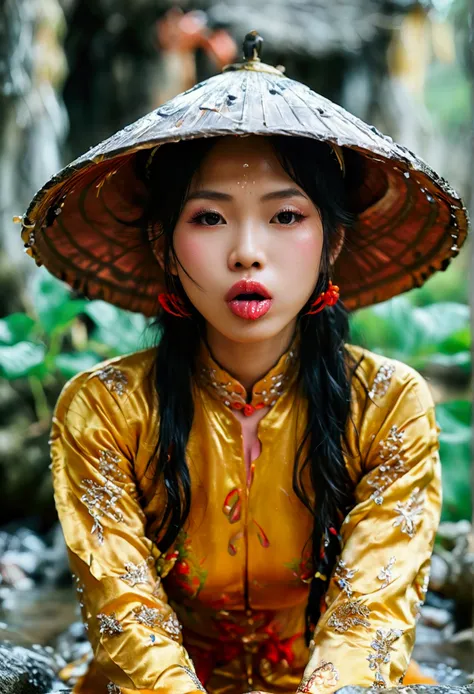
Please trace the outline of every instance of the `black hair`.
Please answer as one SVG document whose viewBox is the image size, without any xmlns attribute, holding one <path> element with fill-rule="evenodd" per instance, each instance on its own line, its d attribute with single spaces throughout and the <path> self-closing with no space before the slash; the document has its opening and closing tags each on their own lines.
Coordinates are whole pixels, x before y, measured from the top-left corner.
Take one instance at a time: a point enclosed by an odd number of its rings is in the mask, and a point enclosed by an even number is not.
<svg viewBox="0 0 474 694">
<path fill-rule="evenodd" d="M 322 603 L 334 565 L 341 550 L 339 530 L 342 521 L 354 504 L 353 487 L 343 456 L 352 456 L 347 441 L 347 426 L 351 418 L 351 383 L 359 365 L 346 348 L 349 337 L 348 313 L 341 301 L 315 315 L 304 315 L 315 298 L 328 287 L 330 271 L 330 253 L 342 230 L 353 224 L 353 217 L 348 210 L 346 181 L 339 161 L 329 144 L 305 138 L 271 136 L 270 141 L 283 168 L 314 202 L 322 217 L 324 241 L 320 270 L 312 296 L 299 314 L 300 346 L 298 383 L 307 402 L 307 427 L 296 453 L 293 474 L 293 490 L 314 519 L 311 541 L 312 571 L 320 576 L 312 578 L 306 612 L 306 641 L 308 645 L 321 612 Z M 180 282 L 170 271 L 172 261 L 178 262 L 173 245 L 173 232 L 184 205 L 189 186 L 203 159 L 216 143 L 217 137 L 163 145 L 151 158 L 149 151 L 140 153 L 137 164 L 141 176 L 150 189 L 150 205 L 146 212 L 146 220 L 155 240 L 162 239 L 167 290 L 180 296 L 191 318 L 177 318 L 164 311 L 159 313 L 156 322 L 161 334 L 154 371 L 155 385 L 158 397 L 159 425 L 155 454 L 150 461 L 157 484 L 165 485 L 167 496 L 157 534 L 158 547 L 163 553 L 170 548 L 187 519 L 191 504 L 190 477 L 185 455 L 194 415 L 192 384 L 200 342 L 204 335 L 204 319 L 187 298 Z M 308 468 L 312 489 L 305 488 L 303 480 L 308 476 Z"/>
</svg>

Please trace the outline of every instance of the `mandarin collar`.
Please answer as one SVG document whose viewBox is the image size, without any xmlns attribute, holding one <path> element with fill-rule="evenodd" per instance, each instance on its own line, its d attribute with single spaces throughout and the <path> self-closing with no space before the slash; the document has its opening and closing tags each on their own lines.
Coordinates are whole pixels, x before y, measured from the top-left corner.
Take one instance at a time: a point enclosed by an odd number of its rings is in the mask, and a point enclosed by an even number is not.
<svg viewBox="0 0 474 694">
<path fill-rule="evenodd" d="M 196 380 L 200 387 L 204 388 L 213 398 L 219 400 L 228 408 L 242 411 L 245 416 L 249 416 L 259 409 L 266 407 L 273 407 L 281 396 L 288 390 L 296 378 L 299 349 L 299 335 L 297 331 L 287 351 L 283 353 L 275 365 L 260 379 L 253 385 L 251 401 L 247 404 L 247 392 L 244 386 L 224 369 L 213 357 L 205 341 L 201 340 L 200 349 L 197 362 Z"/>
</svg>

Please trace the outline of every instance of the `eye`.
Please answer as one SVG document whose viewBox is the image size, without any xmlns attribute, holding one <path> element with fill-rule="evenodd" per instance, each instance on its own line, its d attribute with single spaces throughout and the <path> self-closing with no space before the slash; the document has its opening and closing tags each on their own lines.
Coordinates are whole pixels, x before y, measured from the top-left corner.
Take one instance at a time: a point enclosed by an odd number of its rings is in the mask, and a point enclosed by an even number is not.
<svg viewBox="0 0 474 694">
<path fill-rule="evenodd" d="M 211 211 L 206 211 L 202 212 L 199 212 L 191 218 L 191 223 L 198 224 L 205 226 L 215 226 L 220 224 L 225 223 L 222 217 L 219 213 Z"/>
<path fill-rule="evenodd" d="M 273 218 L 277 220 L 277 223 L 284 225 L 291 225 L 298 222 L 302 221 L 306 216 L 293 210 L 282 210 Z"/>
</svg>

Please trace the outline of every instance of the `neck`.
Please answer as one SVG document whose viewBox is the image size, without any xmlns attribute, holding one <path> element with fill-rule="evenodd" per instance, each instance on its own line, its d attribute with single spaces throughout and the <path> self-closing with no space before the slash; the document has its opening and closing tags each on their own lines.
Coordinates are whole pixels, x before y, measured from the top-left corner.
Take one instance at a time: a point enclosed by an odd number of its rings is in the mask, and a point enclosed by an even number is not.
<svg viewBox="0 0 474 694">
<path fill-rule="evenodd" d="M 212 356 L 218 364 L 243 385 L 249 395 L 252 391 L 253 385 L 264 376 L 276 363 L 279 359 L 289 348 L 293 338 L 296 326 L 296 318 L 279 333 L 271 338 L 256 342 L 236 342 L 216 331 L 207 323 L 206 334 L 207 343 Z"/>
</svg>

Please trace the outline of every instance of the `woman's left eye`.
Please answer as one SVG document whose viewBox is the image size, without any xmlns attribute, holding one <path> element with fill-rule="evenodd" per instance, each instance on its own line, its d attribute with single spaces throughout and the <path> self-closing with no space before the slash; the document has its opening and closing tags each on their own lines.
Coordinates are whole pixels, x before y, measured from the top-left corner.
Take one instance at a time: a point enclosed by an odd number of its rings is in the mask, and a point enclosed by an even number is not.
<svg viewBox="0 0 474 694">
<path fill-rule="evenodd" d="M 300 213 L 290 210 L 283 210 L 276 215 L 274 219 L 276 219 L 279 224 L 286 225 L 290 225 L 299 222 L 304 219 L 304 215 Z"/>
</svg>

